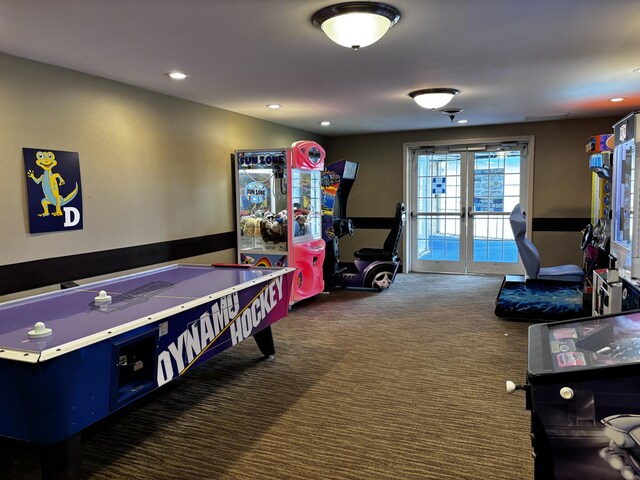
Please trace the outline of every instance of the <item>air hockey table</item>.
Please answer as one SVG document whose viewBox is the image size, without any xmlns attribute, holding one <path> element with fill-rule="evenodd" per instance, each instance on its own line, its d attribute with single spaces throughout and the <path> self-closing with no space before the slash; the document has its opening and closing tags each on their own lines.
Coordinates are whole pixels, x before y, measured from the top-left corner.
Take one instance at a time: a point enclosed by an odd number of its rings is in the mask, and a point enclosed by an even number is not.
<svg viewBox="0 0 640 480">
<path fill-rule="evenodd" d="M 241 266 L 170 265 L 169 266 L 0 304 L 0 435 L 42 446 L 42 478 L 78 478 L 80 434 L 82 430 L 185 373 L 220 352 L 253 335 L 263 356 L 275 354 L 271 325 L 287 315 L 294 268 L 245 268 Z"/>
</svg>

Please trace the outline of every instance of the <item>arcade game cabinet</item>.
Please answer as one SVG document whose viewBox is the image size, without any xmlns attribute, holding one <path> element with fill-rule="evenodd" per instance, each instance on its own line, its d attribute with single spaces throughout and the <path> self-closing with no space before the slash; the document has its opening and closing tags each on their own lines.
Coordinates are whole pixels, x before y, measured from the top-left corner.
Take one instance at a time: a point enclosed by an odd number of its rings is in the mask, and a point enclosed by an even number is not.
<svg viewBox="0 0 640 480">
<path fill-rule="evenodd" d="M 311 141 L 298 141 L 288 148 L 266 149 L 242 149 L 236 151 L 234 161 L 236 173 L 238 257 L 239 263 L 258 266 L 287 266 L 296 268 L 292 289 L 291 304 L 320 293 L 324 288 L 322 269 L 325 253 L 325 242 L 322 238 L 321 175 L 324 165 L 325 152 L 319 144 Z"/>
<path fill-rule="evenodd" d="M 340 160 L 325 167 L 321 177 L 322 193 L 322 208 L 323 212 L 322 223 L 322 236 L 326 244 L 326 253 L 323 268 L 325 291 L 332 291 L 340 284 L 339 277 L 348 267 L 340 266 L 339 239 L 346 235 L 353 235 L 354 229 L 351 219 L 347 218 L 347 200 L 352 187 L 357 177 L 359 163 L 345 160 Z"/>
<path fill-rule="evenodd" d="M 614 151 L 612 184 L 613 188 L 613 198 L 611 236 L 611 256 L 615 258 L 617 270 L 622 283 L 621 310 L 626 311 L 640 307 L 640 243 L 640 220 L 638 216 L 640 195 L 640 171 L 636 164 L 636 152 L 640 146 L 640 112 L 633 112 L 614 124 Z"/>
<path fill-rule="evenodd" d="M 607 284 L 616 282 L 616 276 L 609 275 L 605 272 L 610 263 L 609 255 L 610 247 L 612 192 L 611 178 L 612 174 L 612 164 L 613 134 L 604 134 L 591 137 L 586 145 L 586 151 L 589 155 L 589 167 L 592 172 L 592 187 L 591 220 L 583 232 L 581 247 L 583 252 L 583 269 L 585 273 L 585 300 L 592 305 L 593 314 L 615 313 L 621 309 L 609 303 L 620 304 L 614 298 L 619 291 L 619 282 L 610 288 L 614 289 L 610 299 L 607 293 L 609 289 Z"/>
<path fill-rule="evenodd" d="M 380 291 L 387 289 L 393 283 L 401 262 L 397 251 L 406 220 L 405 204 L 397 203 L 392 226 L 382 248 L 364 248 L 354 252 L 355 262 L 341 262 L 339 254 L 339 238 L 348 234 L 353 236 L 354 230 L 351 220 L 346 217 L 347 199 L 357 175 L 359 163 L 341 160 L 327 166 L 322 175 L 323 238 L 327 245 L 327 252 L 324 265 L 325 291 L 330 291 L 338 287 L 344 287 L 374 289 Z"/>
<path fill-rule="evenodd" d="M 640 480 L 640 312 L 533 325 L 529 326 L 528 366 L 524 386 L 507 381 L 507 391 L 525 390 L 526 409 L 531 411 L 531 438 L 534 455 L 535 480 L 565 480 L 574 479 L 597 480 Z"/>
<path fill-rule="evenodd" d="M 495 312 L 496 316 L 514 319 L 526 319 L 532 321 L 543 321 L 576 318 L 588 315 L 585 311 L 583 292 L 584 273 L 581 267 L 574 265 L 564 265 L 542 268 L 538 250 L 526 236 L 526 219 L 519 203 L 514 208 L 509 217 L 510 223 L 519 255 L 525 267 L 526 275 L 505 275 L 496 302 Z"/>
</svg>

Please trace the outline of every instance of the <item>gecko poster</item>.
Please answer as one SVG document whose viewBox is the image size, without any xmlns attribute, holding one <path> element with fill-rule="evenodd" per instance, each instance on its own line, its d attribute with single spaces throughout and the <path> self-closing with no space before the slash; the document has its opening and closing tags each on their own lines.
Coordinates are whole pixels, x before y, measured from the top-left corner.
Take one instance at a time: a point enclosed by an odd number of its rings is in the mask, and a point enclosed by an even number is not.
<svg viewBox="0 0 640 480">
<path fill-rule="evenodd" d="M 44 149 L 23 148 L 23 154 L 26 176 L 30 232 L 35 233 L 82 229 L 83 225 L 82 216 L 82 202 L 79 159 L 79 153 Z"/>
</svg>

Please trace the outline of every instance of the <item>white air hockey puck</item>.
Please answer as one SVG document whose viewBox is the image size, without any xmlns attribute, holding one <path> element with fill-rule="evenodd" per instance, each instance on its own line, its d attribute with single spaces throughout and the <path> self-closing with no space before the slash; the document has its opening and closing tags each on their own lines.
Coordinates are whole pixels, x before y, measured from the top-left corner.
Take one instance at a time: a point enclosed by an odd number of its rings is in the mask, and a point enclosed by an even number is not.
<svg viewBox="0 0 640 480">
<path fill-rule="evenodd" d="M 49 336 L 53 333 L 51 328 L 47 328 L 43 322 L 37 322 L 34 327 L 34 329 L 29 331 L 28 334 L 29 338 L 41 338 Z"/>
<path fill-rule="evenodd" d="M 107 291 L 101 290 L 98 296 L 94 297 L 94 301 L 97 303 L 101 303 L 110 302 L 112 297 L 105 292 Z"/>
</svg>

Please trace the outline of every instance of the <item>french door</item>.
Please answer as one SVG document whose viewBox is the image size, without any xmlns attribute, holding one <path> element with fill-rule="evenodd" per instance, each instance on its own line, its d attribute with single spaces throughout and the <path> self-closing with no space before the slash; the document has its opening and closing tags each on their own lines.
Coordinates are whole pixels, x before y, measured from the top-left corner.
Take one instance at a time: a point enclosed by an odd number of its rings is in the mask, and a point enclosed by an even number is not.
<svg viewBox="0 0 640 480">
<path fill-rule="evenodd" d="M 409 147 L 408 183 L 409 189 L 407 197 L 409 207 L 408 236 L 410 271 L 423 272 L 479 273 L 522 273 L 522 267 L 508 219 L 510 212 L 518 202 L 526 212 L 528 185 L 528 142 L 505 142 L 492 144 L 454 145 L 435 147 Z"/>
</svg>

